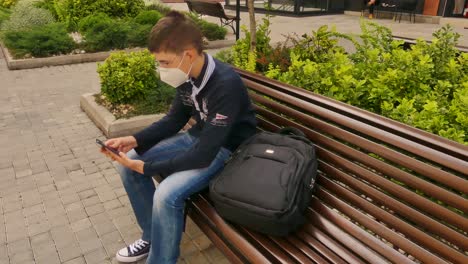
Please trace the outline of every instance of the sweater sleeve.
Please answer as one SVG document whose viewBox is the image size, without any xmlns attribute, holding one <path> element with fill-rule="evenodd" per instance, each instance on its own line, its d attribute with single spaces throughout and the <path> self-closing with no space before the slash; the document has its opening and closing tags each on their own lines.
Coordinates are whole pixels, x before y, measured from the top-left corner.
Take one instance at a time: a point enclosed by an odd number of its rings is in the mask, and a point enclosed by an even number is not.
<svg viewBox="0 0 468 264">
<path fill-rule="evenodd" d="M 186 152 L 166 161 L 160 161 L 146 162 L 144 165 L 144 175 L 152 175 L 160 173 L 167 175 L 180 171 L 203 168 L 208 167 L 214 159 L 221 148 L 225 143 L 238 116 L 241 109 L 244 105 L 242 101 L 244 96 L 241 89 L 237 89 L 231 86 L 238 85 L 233 83 L 220 86 L 223 90 L 222 94 L 213 98 L 209 98 L 208 105 L 209 113 L 201 133 L 198 141 Z"/>
<path fill-rule="evenodd" d="M 167 115 L 160 120 L 152 124 L 146 128 L 140 131 L 133 135 L 137 142 L 138 147 L 135 148 L 135 151 L 140 155 L 141 155 L 155 145 L 161 141 L 175 134 L 183 128 L 190 118 L 191 114 L 191 107 L 183 104 L 181 97 L 181 93 L 178 88 L 175 97 L 171 105 L 171 107 Z"/>
</svg>

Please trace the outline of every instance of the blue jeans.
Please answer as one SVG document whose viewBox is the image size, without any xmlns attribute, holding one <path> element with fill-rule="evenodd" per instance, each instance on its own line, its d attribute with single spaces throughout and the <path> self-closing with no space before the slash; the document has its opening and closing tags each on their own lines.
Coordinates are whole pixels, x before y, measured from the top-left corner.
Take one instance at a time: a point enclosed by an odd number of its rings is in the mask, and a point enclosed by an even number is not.
<svg viewBox="0 0 468 264">
<path fill-rule="evenodd" d="M 151 177 L 143 175 L 119 165 L 118 170 L 121 176 L 123 183 L 136 216 L 137 221 L 143 231 L 142 239 L 151 242 L 151 248 L 146 264 L 172 264 L 177 262 L 180 252 L 179 248 L 182 235 L 185 200 L 193 194 L 204 189 L 215 174 L 223 168 L 225 162 L 232 153 L 223 147 L 209 166 L 205 168 L 177 172 L 164 179 L 156 188 Z M 187 133 L 181 133 L 158 144 L 140 156 L 133 150 L 127 153 L 130 158 L 146 161 L 160 161 L 170 159 L 188 150 L 199 140 Z"/>
</svg>

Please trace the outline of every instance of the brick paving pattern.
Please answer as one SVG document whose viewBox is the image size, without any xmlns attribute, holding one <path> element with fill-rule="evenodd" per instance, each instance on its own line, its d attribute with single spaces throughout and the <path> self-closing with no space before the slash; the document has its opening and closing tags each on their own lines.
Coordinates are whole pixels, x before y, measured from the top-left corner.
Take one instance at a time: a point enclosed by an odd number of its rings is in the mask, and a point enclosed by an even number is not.
<svg viewBox="0 0 468 264">
<path fill-rule="evenodd" d="M 84 93 L 99 91 L 99 81 L 96 71 L 96 63 L 81 64 L 16 71 L 8 71 L 3 55 L 0 55 L 0 144 L 2 148 L 0 155 L 0 264 L 27 264 L 31 263 L 44 264 L 91 264 L 118 263 L 115 259 L 115 252 L 127 243 L 131 243 L 141 235 L 120 178 L 112 163 L 100 154 L 94 140 L 98 138 L 104 139 L 103 135 L 79 107 L 79 96 Z M 188 221 L 187 231 L 182 240 L 180 263 L 229 263 L 224 257 L 211 243 L 192 221 Z"/>
</svg>

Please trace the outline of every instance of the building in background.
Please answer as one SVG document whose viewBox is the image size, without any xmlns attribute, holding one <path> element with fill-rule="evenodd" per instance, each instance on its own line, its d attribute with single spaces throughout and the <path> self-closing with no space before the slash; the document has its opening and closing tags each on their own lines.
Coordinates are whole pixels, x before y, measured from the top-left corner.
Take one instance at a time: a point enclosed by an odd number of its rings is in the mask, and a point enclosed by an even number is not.
<svg viewBox="0 0 468 264">
<path fill-rule="evenodd" d="M 280 15 L 305 16 L 314 15 L 331 14 L 344 13 L 344 11 L 356 11 L 360 12 L 363 8 L 363 0 L 255 0 L 254 3 L 257 12 L 269 12 Z M 416 2 L 415 9 L 416 14 L 430 16 L 464 18 L 468 18 L 468 0 L 380 0 L 381 4 L 397 4 L 404 5 L 410 2 Z M 228 9 L 235 9 L 236 4 L 236 0 L 225 0 L 225 7 Z M 247 10 L 247 0 L 240 0 L 241 10 Z"/>
</svg>

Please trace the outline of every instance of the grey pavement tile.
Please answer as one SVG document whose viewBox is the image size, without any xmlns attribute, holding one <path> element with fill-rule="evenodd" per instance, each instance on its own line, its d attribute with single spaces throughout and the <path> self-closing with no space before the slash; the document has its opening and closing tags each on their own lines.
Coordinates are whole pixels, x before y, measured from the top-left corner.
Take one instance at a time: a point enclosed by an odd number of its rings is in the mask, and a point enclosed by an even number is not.
<svg viewBox="0 0 468 264">
<path fill-rule="evenodd" d="M 49 185 L 44 185 L 39 187 L 38 190 L 40 194 L 42 194 L 52 191 L 56 191 L 56 188 L 55 184 L 47 184 Z"/>
<path fill-rule="evenodd" d="M 78 193 L 78 195 L 80 199 L 80 200 L 84 200 L 97 195 L 94 189 L 89 189 L 91 190 L 86 190 Z"/>
<path fill-rule="evenodd" d="M 124 187 L 121 187 L 114 189 L 114 191 L 117 196 L 117 197 L 121 197 L 122 196 L 127 195 L 126 191 Z"/>
<path fill-rule="evenodd" d="M 42 201 L 55 200 L 60 199 L 59 192 L 54 190 L 44 193 L 41 193 L 41 195 Z"/>
<path fill-rule="evenodd" d="M 39 256 L 35 257 L 35 264 L 59 264 L 61 263 L 57 252 L 49 252 L 51 253 L 44 256 Z"/>
<path fill-rule="evenodd" d="M 131 207 L 130 201 L 128 197 L 126 196 L 122 196 L 118 198 L 119 201 L 122 205 Z"/>
<path fill-rule="evenodd" d="M 58 190 L 61 190 L 66 189 L 72 186 L 72 181 L 69 179 L 64 179 L 66 180 L 55 181 L 55 184 Z"/>
<path fill-rule="evenodd" d="M 133 216 L 133 210 L 123 206 L 122 207 L 117 208 L 107 211 L 107 212 L 112 219 L 118 218 L 122 216 L 132 214 Z"/>
<path fill-rule="evenodd" d="M 3 205 L 3 209 L 5 213 L 6 213 L 19 210 L 22 209 L 22 202 L 8 202 Z"/>
<path fill-rule="evenodd" d="M 99 199 L 103 202 L 109 201 L 114 199 L 117 198 L 115 194 L 112 189 L 110 191 L 102 192 L 98 192 Z"/>
<path fill-rule="evenodd" d="M 43 244 L 53 244 L 53 240 L 51 235 L 50 232 L 46 232 L 44 233 L 38 234 L 30 237 L 30 242 L 33 249 L 33 250 Z"/>
<path fill-rule="evenodd" d="M 67 215 L 69 219 L 70 223 L 76 222 L 77 221 L 88 217 L 88 216 L 85 211 L 86 210 L 79 208 L 81 209 L 74 210 L 67 212 Z"/>
<path fill-rule="evenodd" d="M 135 225 L 136 224 L 132 217 L 129 215 L 123 215 L 113 219 L 113 221 L 116 226 L 119 230 L 122 229 L 126 228 L 126 227 Z"/>
<path fill-rule="evenodd" d="M 61 196 L 63 204 L 67 206 L 66 207 L 71 204 L 78 204 L 82 205 L 80 201 L 80 200 L 79 196 L 75 193 L 70 193 L 72 194 L 63 195 Z"/>
<path fill-rule="evenodd" d="M 11 255 L 9 255 L 10 261 L 10 263 L 17 264 L 15 263 L 21 264 L 30 263 L 34 263 L 34 258 L 33 253 L 30 249 L 29 251 L 26 251 L 18 253 Z"/>
<path fill-rule="evenodd" d="M 114 224 L 110 221 L 104 221 L 93 225 L 94 228 L 99 236 L 101 237 L 106 234 L 115 231 L 117 231 L 117 229 Z"/>
<path fill-rule="evenodd" d="M 93 225 L 95 225 L 102 222 L 106 222 L 111 221 L 111 219 L 107 212 L 103 212 L 89 217 Z"/>
<path fill-rule="evenodd" d="M 86 263 L 83 257 L 79 257 L 65 262 L 62 264 L 86 264 Z"/>
<path fill-rule="evenodd" d="M 33 236 L 41 233 L 49 231 L 51 228 L 51 227 L 48 221 L 47 221 L 36 224 L 33 224 L 28 226 L 28 230 L 29 236 Z"/>
<path fill-rule="evenodd" d="M 40 199 L 38 199 L 40 203 L 38 204 L 33 205 L 28 207 L 24 207 L 23 211 L 23 215 L 27 217 L 38 213 L 44 212 L 43 205 Z"/>
<path fill-rule="evenodd" d="M 103 178 L 99 178 L 101 179 L 95 179 L 91 180 L 91 185 L 96 188 L 97 187 L 99 187 L 107 185 L 109 183 Z"/>
<path fill-rule="evenodd" d="M 113 199 L 115 200 L 108 201 L 104 203 L 104 207 L 106 211 L 108 211 L 122 206 L 121 201 L 120 203 L 119 199 Z"/>
<path fill-rule="evenodd" d="M 86 206 L 85 209 L 88 215 L 91 216 L 101 213 L 105 211 L 104 207 L 102 203 L 97 203 L 97 204 L 89 206 Z"/>
<path fill-rule="evenodd" d="M 87 207 L 100 203 L 101 203 L 101 202 L 98 196 L 96 195 L 91 197 L 90 197 L 83 200 L 82 201 L 84 206 Z"/>
<path fill-rule="evenodd" d="M 91 252 L 86 253 L 84 256 L 87 264 L 101 264 L 106 261 L 110 260 L 110 258 L 108 257 L 106 252 L 104 248 L 101 247 Z"/>
<path fill-rule="evenodd" d="M 76 196 L 78 200 L 74 202 L 68 204 L 64 202 L 66 212 L 69 212 L 75 210 L 83 209 L 84 207 L 81 201 L 79 200 L 78 195 L 74 195 Z M 63 198 L 62 196 L 62 200 L 63 202 Z"/>
<path fill-rule="evenodd" d="M 67 246 L 59 249 L 58 248 L 58 253 L 61 261 L 67 263 L 70 261 L 80 257 L 81 255 L 82 257 L 82 253 L 81 249 L 78 244 L 71 244 Z M 74 263 L 72 262 L 71 262 L 69 263 Z"/>
<path fill-rule="evenodd" d="M 71 226 L 74 232 L 76 233 L 80 231 L 88 228 L 92 226 L 91 222 L 90 222 L 89 218 L 84 218 L 84 219 L 71 223 Z"/>
<path fill-rule="evenodd" d="M 31 249 L 31 245 L 29 239 L 21 239 L 7 244 L 8 251 L 8 255 L 12 255 L 26 251 L 32 250 Z"/>
<path fill-rule="evenodd" d="M 51 227 L 56 227 L 64 225 L 69 223 L 68 217 L 64 214 L 62 215 L 55 215 L 50 218 L 49 219 L 49 223 Z"/>
<path fill-rule="evenodd" d="M 57 248 L 58 249 L 64 248 L 71 245 L 77 245 L 77 241 L 76 239 L 73 231 L 69 225 L 62 225 L 64 226 L 54 227 L 51 230 L 51 234 Z"/>
</svg>

